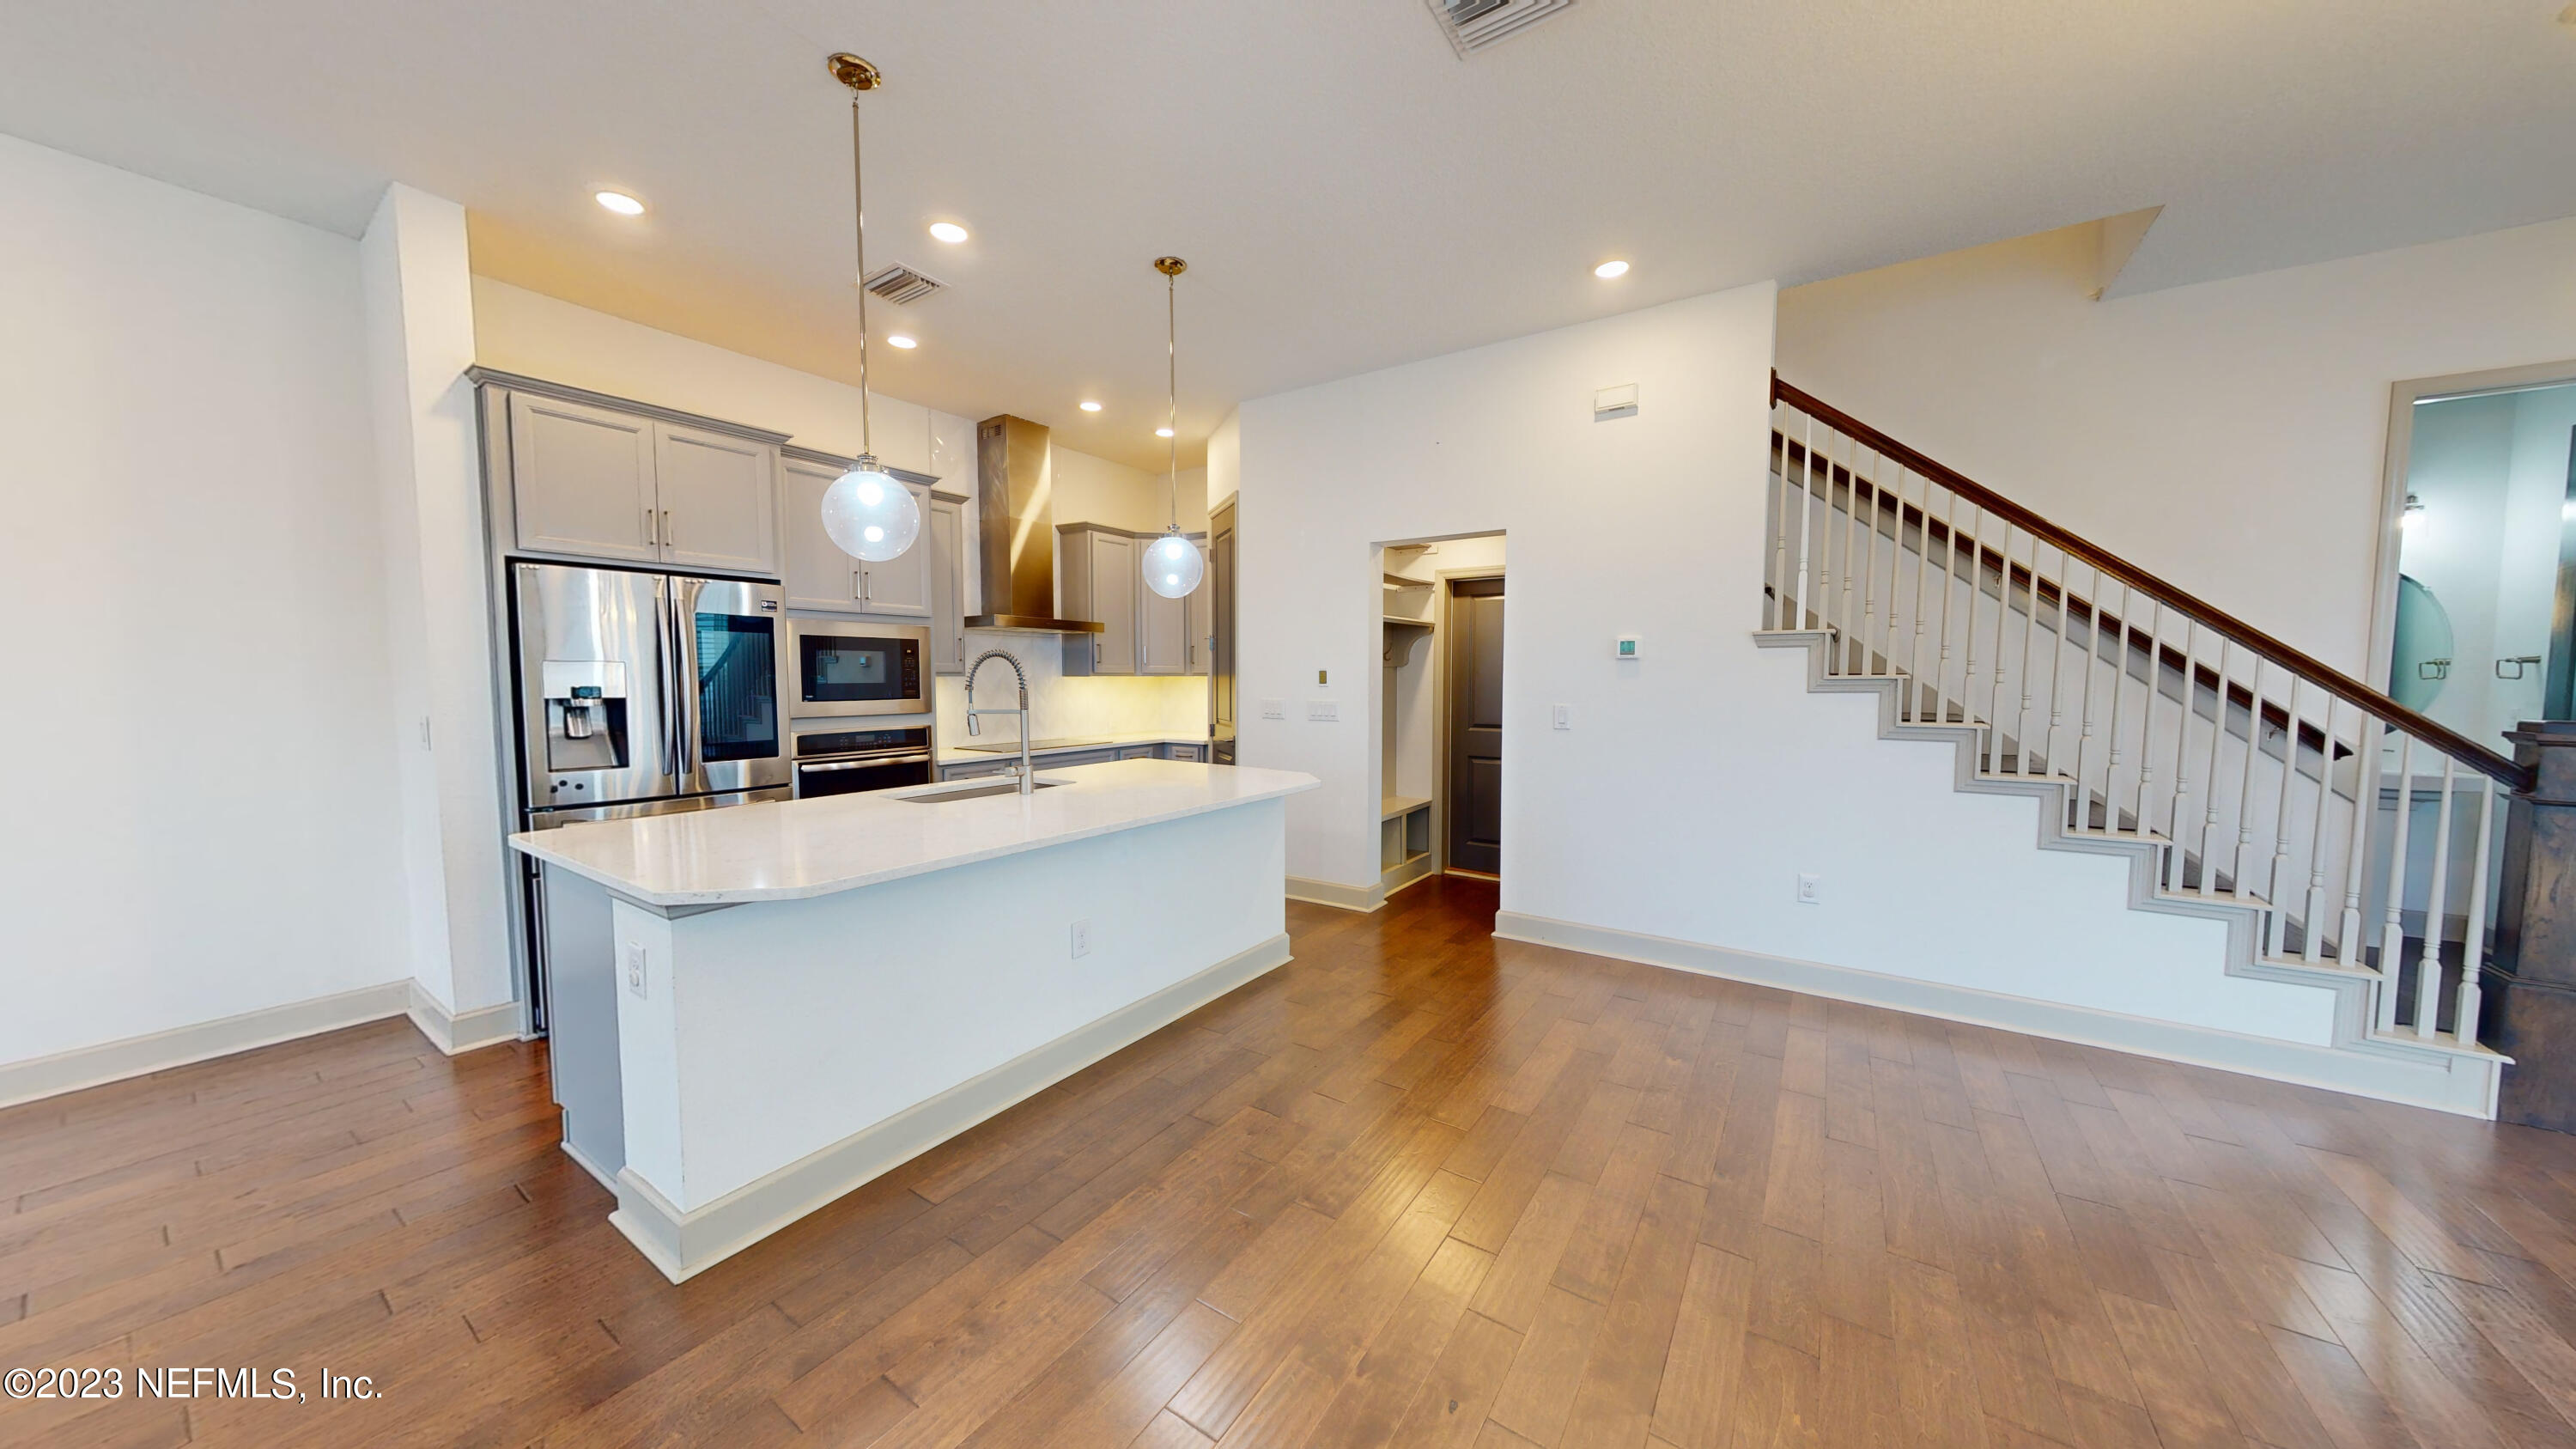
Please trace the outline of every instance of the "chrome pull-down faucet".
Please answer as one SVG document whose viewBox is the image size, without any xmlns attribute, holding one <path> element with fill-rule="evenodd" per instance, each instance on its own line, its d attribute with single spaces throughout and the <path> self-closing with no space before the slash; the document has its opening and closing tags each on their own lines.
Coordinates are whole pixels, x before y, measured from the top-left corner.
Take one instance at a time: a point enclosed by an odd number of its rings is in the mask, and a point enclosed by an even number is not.
<svg viewBox="0 0 2576 1449">
<path fill-rule="evenodd" d="M 971 736 L 980 735 L 978 716 L 988 714 L 1016 714 L 1018 718 L 1020 753 L 1017 774 L 1019 793 L 1025 796 L 1033 793 L 1034 788 L 1032 759 L 1029 751 L 1030 735 L 1028 695 L 1025 673 L 1020 662 L 1008 651 L 993 648 L 978 656 L 968 668 L 965 681 L 966 731 Z M 975 678 L 982 664 L 999 657 L 1010 665 L 1018 681 L 1018 701 L 1016 709 L 998 708 L 977 710 L 973 703 Z"/>
</svg>

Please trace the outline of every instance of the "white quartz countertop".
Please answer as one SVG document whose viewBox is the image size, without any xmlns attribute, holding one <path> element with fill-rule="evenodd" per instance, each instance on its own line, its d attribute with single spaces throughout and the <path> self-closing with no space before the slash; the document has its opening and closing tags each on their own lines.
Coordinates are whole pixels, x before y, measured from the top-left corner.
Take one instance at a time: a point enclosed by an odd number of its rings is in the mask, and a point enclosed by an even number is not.
<svg viewBox="0 0 2576 1449">
<path fill-rule="evenodd" d="M 1142 759 L 1040 772 L 1038 779 L 1067 782 L 1023 797 L 1015 793 L 923 803 L 904 798 L 991 785 L 990 780 L 580 824 L 510 836 L 512 847 L 648 905 L 666 907 L 722 905 L 813 897 L 1293 794 L 1320 787 L 1316 777 L 1297 772 Z"/>
</svg>

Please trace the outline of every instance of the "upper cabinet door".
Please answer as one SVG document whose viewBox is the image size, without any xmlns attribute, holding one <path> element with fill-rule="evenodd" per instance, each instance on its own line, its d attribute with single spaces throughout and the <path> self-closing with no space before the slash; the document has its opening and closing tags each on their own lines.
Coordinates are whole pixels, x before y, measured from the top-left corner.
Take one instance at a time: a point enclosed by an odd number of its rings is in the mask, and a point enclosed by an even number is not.
<svg viewBox="0 0 2576 1449">
<path fill-rule="evenodd" d="M 655 487 L 654 426 L 649 420 L 584 405 L 513 393 L 509 401 L 512 496 L 518 546 L 527 550 L 642 562 L 659 561 L 662 532 Z"/>
<path fill-rule="evenodd" d="M 928 617 L 932 614 L 933 594 L 931 573 L 932 531 L 930 527 L 931 500 L 928 488 L 906 483 L 921 514 L 921 525 L 909 550 L 891 561 L 862 563 L 864 610 L 870 614 L 907 617 Z"/>
<path fill-rule="evenodd" d="M 1212 575 L 1203 567 L 1201 582 L 1183 601 L 1186 633 L 1186 673 L 1203 675 L 1208 672 L 1211 649 L 1210 638 L 1213 631 L 1213 609 L 1214 581 Z M 1208 550 L 1206 540 L 1195 540 L 1205 565 Z"/>
<path fill-rule="evenodd" d="M 1094 531 L 1082 533 L 1090 548 L 1091 618 L 1105 627 L 1094 639 L 1097 646 L 1095 672 L 1103 674 L 1133 674 L 1138 672 L 1136 599 L 1139 568 L 1134 552 L 1136 540 L 1123 535 Z"/>
<path fill-rule="evenodd" d="M 854 613 L 864 611 L 859 561 L 839 549 L 824 531 L 820 512 L 823 495 L 844 470 L 834 466 L 790 458 L 782 461 L 785 552 L 783 580 L 787 606 L 792 609 Z"/>
<path fill-rule="evenodd" d="M 654 424 L 663 559 L 674 566 L 777 576 L 779 571 L 776 503 L 778 460 L 773 446 L 726 435 Z"/>
<path fill-rule="evenodd" d="M 1186 671 L 1186 600 L 1163 597 L 1145 585 L 1141 556 L 1129 581 L 1138 605 L 1137 673 L 1149 675 L 1177 675 Z M 1150 546 L 1140 539 L 1135 546 L 1140 548 Z"/>
<path fill-rule="evenodd" d="M 930 504 L 926 530 L 934 611 L 931 635 L 933 674 L 955 674 L 962 671 L 963 567 L 962 538 L 962 505 L 936 500 Z"/>
</svg>

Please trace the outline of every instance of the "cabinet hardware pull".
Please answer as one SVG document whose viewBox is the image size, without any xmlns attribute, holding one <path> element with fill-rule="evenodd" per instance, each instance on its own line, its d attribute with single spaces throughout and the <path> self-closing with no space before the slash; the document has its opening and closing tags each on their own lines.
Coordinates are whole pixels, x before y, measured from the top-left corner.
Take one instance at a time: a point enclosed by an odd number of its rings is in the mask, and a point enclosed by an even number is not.
<svg viewBox="0 0 2576 1449">
<path fill-rule="evenodd" d="M 643 510 L 647 533 L 647 545 L 658 545 L 660 540 L 657 525 L 656 509 L 648 507 Z"/>
<path fill-rule="evenodd" d="M 671 525 L 671 511 L 666 509 L 661 511 L 662 529 L 662 541 L 665 546 L 674 546 L 676 542 L 675 532 Z"/>
</svg>

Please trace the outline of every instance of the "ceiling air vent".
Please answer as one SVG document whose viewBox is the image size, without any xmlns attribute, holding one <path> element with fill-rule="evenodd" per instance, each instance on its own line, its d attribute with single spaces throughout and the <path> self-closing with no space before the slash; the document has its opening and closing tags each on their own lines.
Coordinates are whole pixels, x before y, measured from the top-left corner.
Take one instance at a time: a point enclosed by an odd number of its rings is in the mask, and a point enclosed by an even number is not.
<svg viewBox="0 0 2576 1449">
<path fill-rule="evenodd" d="M 1427 0 L 1460 57 L 1496 43 L 1534 23 L 1571 6 L 1575 0 Z"/>
<path fill-rule="evenodd" d="M 945 289 L 946 284 L 902 264 L 893 264 L 865 278 L 864 285 L 871 294 L 897 304 L 909 304 Z"/>
</svg>

